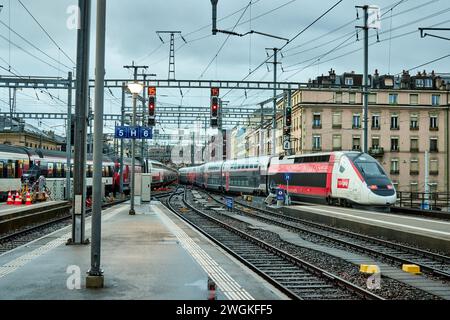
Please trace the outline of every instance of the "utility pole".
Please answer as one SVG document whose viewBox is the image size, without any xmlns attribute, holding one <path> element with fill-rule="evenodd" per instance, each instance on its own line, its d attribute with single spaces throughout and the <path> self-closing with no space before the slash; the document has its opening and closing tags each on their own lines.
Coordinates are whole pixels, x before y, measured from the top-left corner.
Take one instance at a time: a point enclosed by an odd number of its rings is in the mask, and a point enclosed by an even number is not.
<svg viewBox="0 0 450 320">
<path fill-rule="evenodd" d="M 278 48 L 266 48 L 266 50 L 273 50 L 273 53 L 274 61 L 270 63 L 273 64 L 274 68 L 273 70 L 274 76 L 274 81 L 273 79 L 274 84 L 273 99 L 273 111 L 272 132 L 272 155 L 275 156 L 276 154 L 276 129 L 277 123 L 276 125 L 277 111 L 276 103 L 277 92 L 276 88 L 277 80 L 277 65 L 282 63 L 277 61 L 277 56 L 280 49 Z"/>
<path fill-rule="evenodd" d="M 181 35 L 182 31 L 156 31 L 157 34 L 162 43 L 164 44 L 164 41 L 160 34 L 170 34 L 170 41 L 169 62 L 169 66 L 168 79 L 171 80 L 175 80 L 175 37 L 174 39 L 175 34 L 179 34 L 182 40 L 186 43 L 188 43 L 187 42 L 183 36 Z"/>
<path fill-rule="evenodd" d="M 95 85 L 95 105 L 94 126 L 95 134 L 93 156 L 93 191 L 92 214 L 92 221 L 91 236 L 92 240 L 91 249 L 91 266 L 86 279 L 86 288 L 102 288 L 104 284 L 103 272 L 100 267 L 101 247 L 101 219 L 103 195 L 102 194 L 102 169 L 103 147 L 103 123 L 104 101 L 105 54 L 106 15 L 106 0 L 97 0 L 96 37 L 96 52 Z"/>
<path fill-rule="evenodd" d="M 363 152 L 366 153 L 368 152 L 368 91 L 369 87 L 368 68 L 368 36 L 369 28 L 379 29 L 381 16 L 380 15 L 379 7 L 375 6 L 363 5 L 365 6 L 356 6 L 357 10 L 358 8 L 363 9 L 364 19 L 364 26 L 357 26 L 357 28 L 362 28 L 364 32 L 364 64 L 363 87 L 363 130 L 364 134 L 363 143 Z"/>
<path fill-rule="evenodd" d="M 71 139 L 72 141 L 71 132 L 72 110 L 72 72 L 68 72 L 68 99 L 67 106 L 68 110 L 67 117 L 66 142 L 66 153 L 67 157 L 66 174 L 66 197 L 67 201 L 71 201 L 71 159 L 72 155 L 71 148 Z"/>
<path fill-rule="evenodd" d="M 155 74 L 150 74 L 142 73 L 141 76 L 143 77 L 144 87 L 143 93 L 142 96 L 142 125 L 145 126 L 146 102 L 146 89 L 145 91 L 147 78 L 149 76 L 158 76 Z M 147 143 L 146 139 L 142 139 L 141 142 L 141 157 L 142 161 L 141 165 L 142 171 L 140 172 L 143 172 L 144 164 L 144 147 Z M 147 169 L 148 167 L 148 162 L 146 159 L 147 165 Z"/>
<path fill-rule="evenodd" d="M 85 182 L 86 164 L 86 135 L 88 118 L 87 114 L 89 83 L 89 63 L 90 41 L 90 26 L 91 0 L 79 0 L 80 20 L 80 24 L 77 36 L 77 57 L 76 80 L 75 128 L 74 147 L 74 175 L 73 179 L 74 191 L 74 198 L 72 226 L 72 238 L 67 242 L 74 244 L 85 244 L 89 242 L 85 240 L 85 208 L 86 186 Z"/>
<path fill-rule="evenodd" d="M 424 201 L 422 210 L 423 209 L 429 210 L 429 156 L 428 151 L 425 151 L 424 158 L 425 165 L 424 182 Z"/>
<path fill-rule="evenodd" d="M 367 5 L 363 7 L 364 13 L 364 64 L 363 87 L 363 119 L 364 133 L 363 152 L 366 153 L 368 152 L 368 28 L 369 30 L 368 23 L 368 7 Z"/>
<path fill-rule="evenodd" d="M 129 215 L 135 215 L 134 204 L 135 206 L 135 198 L 134 200 L 135 194 L 135 139 L 131 139 L 132 156 L 131 173 L 130 177 L 131 181 L 131 193 L 130 206 Z M 137 83 L 138 69 L 147 69 L 149 66 L 136 66 L 133 61 L 131 66 L 129 65 L 123 67 L 129 69 L 134 69 L 134 82 Z M 136 125 L 136 106 L 137 94 L 133 92 L 133 105 L 132 126 L 135 127 Z"/>
<path fill-rule="evenodd" d="M 259 134 L 260 138 L 260 150 L 258 156 L 263 156 L 264 154 L 264 133 L 263 129 L 264 119 L 264 104 L 261 103 L 260 105 L 261 109 L 260 122 L 260 130 Z"/>
<path fill-rule="evenodd" d="M 124 192 L 123 187 L 124 180 L 123 179 L 123 170 L 124 166 L 123 163 L 124 143 L 125 139 L 121 139 L 120 146 L 120 167 L 119 171 L 120 175 L 120 192 L 122 196 Z M 124 126 L 125 108 L 125 98 L 126 84 L 124 81 L 122 84 L 122 93 L 121 114 L 121 124 L 122 128 Z"/>
</svg>

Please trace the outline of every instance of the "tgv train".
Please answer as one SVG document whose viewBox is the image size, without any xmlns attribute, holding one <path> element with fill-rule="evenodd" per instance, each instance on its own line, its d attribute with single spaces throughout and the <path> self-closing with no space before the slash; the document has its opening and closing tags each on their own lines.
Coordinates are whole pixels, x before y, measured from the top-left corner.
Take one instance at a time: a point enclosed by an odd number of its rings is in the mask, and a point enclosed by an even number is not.
<svg viewBox="0 0 450 320">
<path fill-rule="evenodd" d="M 198 166 L 179 169 L 180 183 L 191 184 L 211 190 L 234 193 L 267 194 L 277 188 L 286 189 L 293 200 L 319 202 L 349 206 L 353 204 L 376 206 L 388 206 L 396 203 L 396 191 L 391 181 L 379 163 L 373 158 L 367 154 L 359 152 L 331 152 L 323 153 L 276 157 L 257 157 L 208 163 Z"/>
<path fill-rule="evenodd" d="M 23 177 L 36 178 L 43 175 L 47 181 L 58 180 L 66 181 L 67 165 L 66 152 L 35 149 L 21 147 L 4 145 L 0 145 L 0 199 L 6 199 L 7 193 L 11 190 L 19 190 L 21 186 L 21 180 Z M 141 161 L 136 160 L 135 169 L 135 173 L 148 172 L 151 170 L 152 178 L 152 188 L 154 188 L 167 185 L 177 180 L 178 176 L 177 171 L 170 168 L 159 162 L 147 159 L 144 159 L 141 167 Z M 103 156 L 102 175 L 106 193 L 113 192 L 119 192 L 120 188 L 120 167 L 118 159 Z M 129 191 L 131 164 L 131 158 L 124 158 L 123 175 L 123 184 L 125 194 Z M 93 158 L 88 156 L 86 167 L 86 183 L 89 193 L 92 186 L 93 174 Z M 73 177 L 73 157 L 71 164 L 71 177 Z"/>
</svg>

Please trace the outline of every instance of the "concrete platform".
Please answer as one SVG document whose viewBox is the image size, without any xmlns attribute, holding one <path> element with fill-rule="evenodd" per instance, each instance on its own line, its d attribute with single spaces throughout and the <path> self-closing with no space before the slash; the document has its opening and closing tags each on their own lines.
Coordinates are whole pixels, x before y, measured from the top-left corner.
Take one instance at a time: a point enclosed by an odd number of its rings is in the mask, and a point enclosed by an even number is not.
<svg viewBox="0 0 450 320">
<path fill-rule="evenodd" d="M 128 216 L 129 205 L 124 204 L 105 210 L 102 219 L 102 268 L 104 272 L 105 287 L 101 289 L 85 289 L 86 272 L 90 266 L 90 246 L 66 246 L 65 242 L 70 236 L 70 226 L 0 256 L 0 299 L 151 299 L 159 300 L 164 299 L 176 300 L 181 299 L 206 300 L 208 296 L 207 283 L 209 277 L 218 285 L 217 298 L 222 300 L 285 299 L 287 298 L 278 291 L 170 212 L 158 201 L 151 204 L 136 206 L 136 216 Z M 90 235 L 90 219 L 87 219 L 86 234 Z"/>
<path fill-rule="evenodd" d="M 26 206 L 26 205 L 17 206 L 13 205 L 8 205 L 5 203 L 0 203 L 0 219 L 1 221 L 2 217 L 17 213 L 21 213 L 36 209 L 45 208 L 65 203 L 67 203 L 67 201 L 47 201 L 45 202 L 41 202 Z"/>
</svg>

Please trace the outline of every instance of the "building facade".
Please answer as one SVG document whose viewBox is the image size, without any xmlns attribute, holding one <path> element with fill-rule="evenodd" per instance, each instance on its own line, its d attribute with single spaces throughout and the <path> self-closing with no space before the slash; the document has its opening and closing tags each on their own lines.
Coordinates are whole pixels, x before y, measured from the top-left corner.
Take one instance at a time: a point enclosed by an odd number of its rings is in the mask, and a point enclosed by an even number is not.
<svg viewBox="0 0 450 320">
<path fill-rule="evenodd" d="M 399 191 L 425 191 L 425 162 L 428 158 L 430 192 L 448 192 L 450 184 L 449 169 L 449 128 L 450 124 L 449 113 L 449 84 L 433 72 L 428 74 L 424 71 L 412 76 L 406 71 L 400 76 L 380 75 L 375 71 L 370 80 L 368 123 L 368 149 L 370 154 L 377 158 L 391 178 Z M 332 69 L 327 76 L 317 77 L 308 89 L 296 91 L 292 94 L 292 119 L 291 138 L 293 154 L 346 150 L 362 151 L 363 147 L 363 118 L 361 84 L 363 75 L 352 72 L 337 76 Z M 282 139 L 283 118 L 281 111 L 277 117 L 277 139 L 276 154 L 283 154 Z M 270 155 L 271 145 L 271 126 L 267 126 L 266 145 Z M 283 100 L 277 103 L 279 109 L 283 108 Z"/>
</svg>

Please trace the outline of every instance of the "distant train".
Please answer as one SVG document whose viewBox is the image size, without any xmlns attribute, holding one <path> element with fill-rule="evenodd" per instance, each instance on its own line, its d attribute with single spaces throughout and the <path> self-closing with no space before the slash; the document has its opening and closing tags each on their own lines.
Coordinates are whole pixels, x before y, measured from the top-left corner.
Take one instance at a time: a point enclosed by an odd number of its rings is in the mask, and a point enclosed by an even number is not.
<svg viewBox="0 0 450 320">
<path fill-rule="evenodd" d="M 323 153 L 289 156 L 273 157 L 266 156 L 214 162 L 192 167 L 183 168 L 179 170 L 181 184 L 192 184 L 210 190 L 214 190 L 223 192 L 253 194 L 266 194 L 278 188 L 287 190 L 292 199 L 301 201 L 316 202 L 325 202 L 336 205 L 350 206 L 354 204 L 374 206 L 389 206 L 396 203 L 396 191 L 391 181 L 382 167 L 376 160 L 367 154 L 359 152 L 330 152 Z"/>
<path fill-rule="evenodd" d="M 47 181 L 61 180 L 66 181 L 67 165 L 66 152 L 35 149 L 5 145 L 0 145 L 0 198 L 4 200 L 7 194 L 10 190 L 14 191 L 20 189 L 23 176 L 36 178 L 43 174 Z M 176 170 L 170 168 L 159 162 L 147 159 L 144 159 L 141 167 L 141 161 L 136 160 L 135 169 L 135 173 L 148 172 L 151 167 L 152 181 L 152 188 L 164 186 L 174 182 L 178 179 L 178 174 Z M 120 191 L 120 167 L 118 159 L 104 156 L 102 169 L 103 179 L 106 193 Z M 124 158 L 123 175 L 123 180 L 124 192 L 128 193 L 129 189 L 131 162 L 131 158 Z M 86 167 L 86 183 L 89 193 L 92 186 L 93 168 L 93 164 L 92 157 L 88 157 Z M 71 164 L 71 177 L 73 177 L 73 158 Z"/>
</svg>

